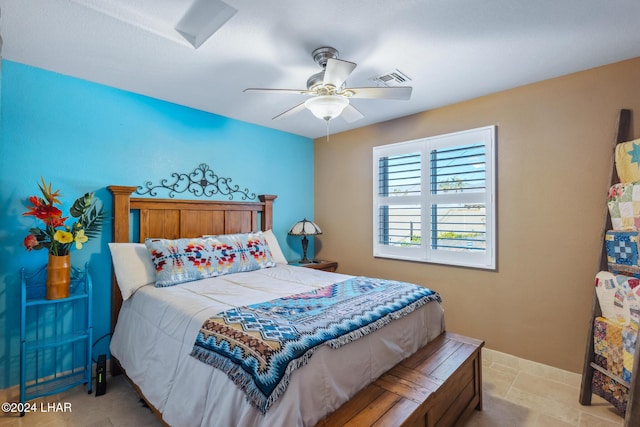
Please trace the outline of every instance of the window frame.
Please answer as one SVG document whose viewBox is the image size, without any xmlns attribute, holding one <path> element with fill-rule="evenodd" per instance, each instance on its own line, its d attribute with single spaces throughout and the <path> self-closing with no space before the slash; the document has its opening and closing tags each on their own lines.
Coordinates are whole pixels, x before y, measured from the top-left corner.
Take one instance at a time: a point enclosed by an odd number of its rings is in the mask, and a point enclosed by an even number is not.
<svg viewBox="0 0 640 427">
<path fill-rule="evenodd" d="M 497 257 L 497 242 L 496 145 L 497 127 L 493 125 L 473 129 L 373 147 L 373 257 L 385 258 L 495 270 Z M 431 190 L 431 151 L 467 145 L 483 142 L 485 146 L 485 191 L 433 194 Z M 436 204 L 454 204 L 457 203 L 483 203 L 485 210 L 485 250 L 477 251 L 435 249 L 431 247 L 432 229 L 431 208 Z M 380 159 L 393 156 L 407 155 L 420 153 L 420 190 L 419 195 L 396 197 L 380 194 Z M 420 224 L 421 236 L 419 245 L 391 245 L 380 242 L 382 224 L 388 229 L 388 222 L 380 222 L 380 208 L 387 206 L 404 206 L 420 206 Z"/>
</svg>

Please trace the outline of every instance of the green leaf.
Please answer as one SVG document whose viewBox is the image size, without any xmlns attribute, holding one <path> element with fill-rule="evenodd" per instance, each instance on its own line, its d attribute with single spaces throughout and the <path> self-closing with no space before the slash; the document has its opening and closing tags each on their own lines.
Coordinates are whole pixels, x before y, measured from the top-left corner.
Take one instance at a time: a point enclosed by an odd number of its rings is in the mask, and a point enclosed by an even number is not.
<svg viewBox="0 0 640 427">
<path fill-rule="evenodd" d="M 86 236 L 91 239 L 99 236 L 100 232 L 105 216 L 102 206 L 98 207 L 93 202 L 92 205 L 86 209 L 86 211 L 81 217 L 79 222 L 80 222 L 84 231 Z"/>
<path fill-rule="evenodd" d="M 99 236 L 105 216 L 102 206 L 99 209 L 95 208 L 91 211 L 91 215 L 89 215 L 87 223 L 84 228 L 86 236 L 90 238 L 94 238 Z"/>
<path fill-rule="evenodd" d="M 73 204 L 70 209 L 70 213 L 72 217 L 77 218 L 82 217 L 92 206 L 95 203 L 93 199 L 95 193 L 91 192 L 92 193 L 85 193 L 85 195 L 77 198 Z"/>
<path fill-rule="evenodd" d="M 47 240 L 49 240 L 49 235 L 39 228 L 30 228 L 29 232 L 40 242 Z"/>
</svg>

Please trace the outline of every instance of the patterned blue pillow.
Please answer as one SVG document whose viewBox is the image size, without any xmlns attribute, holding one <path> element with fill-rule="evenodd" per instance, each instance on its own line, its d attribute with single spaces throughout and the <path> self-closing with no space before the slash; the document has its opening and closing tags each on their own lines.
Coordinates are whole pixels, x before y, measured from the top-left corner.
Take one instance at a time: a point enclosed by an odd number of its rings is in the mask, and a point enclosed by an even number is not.
<svg viewBox="0 0 640 427">
<path fill-rule="evenodd" d="M 164 287 L 186 282 L 233 273 L 251 271 L 271 267 L 276 265 L 262 232 L 222 235 L 199 238 L 188 238 L 172 240 L 166 239 L 146 239 L 145 244 L 147 249 L 151 255 L 156 272 L 156 287 Z"/>
</svg>

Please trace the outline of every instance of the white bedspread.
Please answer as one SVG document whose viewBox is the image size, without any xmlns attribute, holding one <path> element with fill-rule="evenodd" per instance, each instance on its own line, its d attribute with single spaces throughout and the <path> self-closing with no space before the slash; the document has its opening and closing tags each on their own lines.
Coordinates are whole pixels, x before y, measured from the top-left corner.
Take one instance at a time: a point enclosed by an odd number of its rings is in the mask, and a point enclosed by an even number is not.
<svg viewBox="0 0 640 427">
<path fill-rule="evenodd" d="M 312 426 L 352 397 L 359 390 L 444 331 L 443 309 L 434 301 L 375 332 L 338 349 L 323 346 L 315 352 L 307 364 L 294 372 L 286 392 L 265 415 L 245 400 L 245 396 L 224 373 L 190 356 L 198 330 L 206 319 L 229 308 L 261 302 L 296 293 L 308 291 L 347 279 L 351 276 L 286 265 L 246 273 L 239 273 L 163 288 L 144 286 L 123 304 L 110 347 L 112 355 L 118 359 L 128 375 L 139 387 L 150 403 L 163 413 L 164 420 L 172 426 Z"/>
</svg>

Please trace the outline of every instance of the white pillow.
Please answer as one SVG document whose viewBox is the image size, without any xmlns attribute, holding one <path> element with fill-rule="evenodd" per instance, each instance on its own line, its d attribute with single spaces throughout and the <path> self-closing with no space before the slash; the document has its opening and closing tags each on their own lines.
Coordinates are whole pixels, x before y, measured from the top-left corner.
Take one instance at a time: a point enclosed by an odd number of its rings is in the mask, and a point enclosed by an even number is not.
<svg viewBox="0 0 640 427">
<path fill-rule="evenodd" d="M 155 269 L 150 254 L 143 243 L 109 243 L 115 273 L 122 296 L 123 300 L 128 299 L 139 288 L 148 284 L 154 284 L 156 279 Z"/>
<path fill-rule="evenodd" d="M 275 262 L 281 264 L 289 264 L 283 254 L 276 237 L 271 229 L 263 232 L 266 241 L 269 247 L 269 249 Z"/>
</svg>

